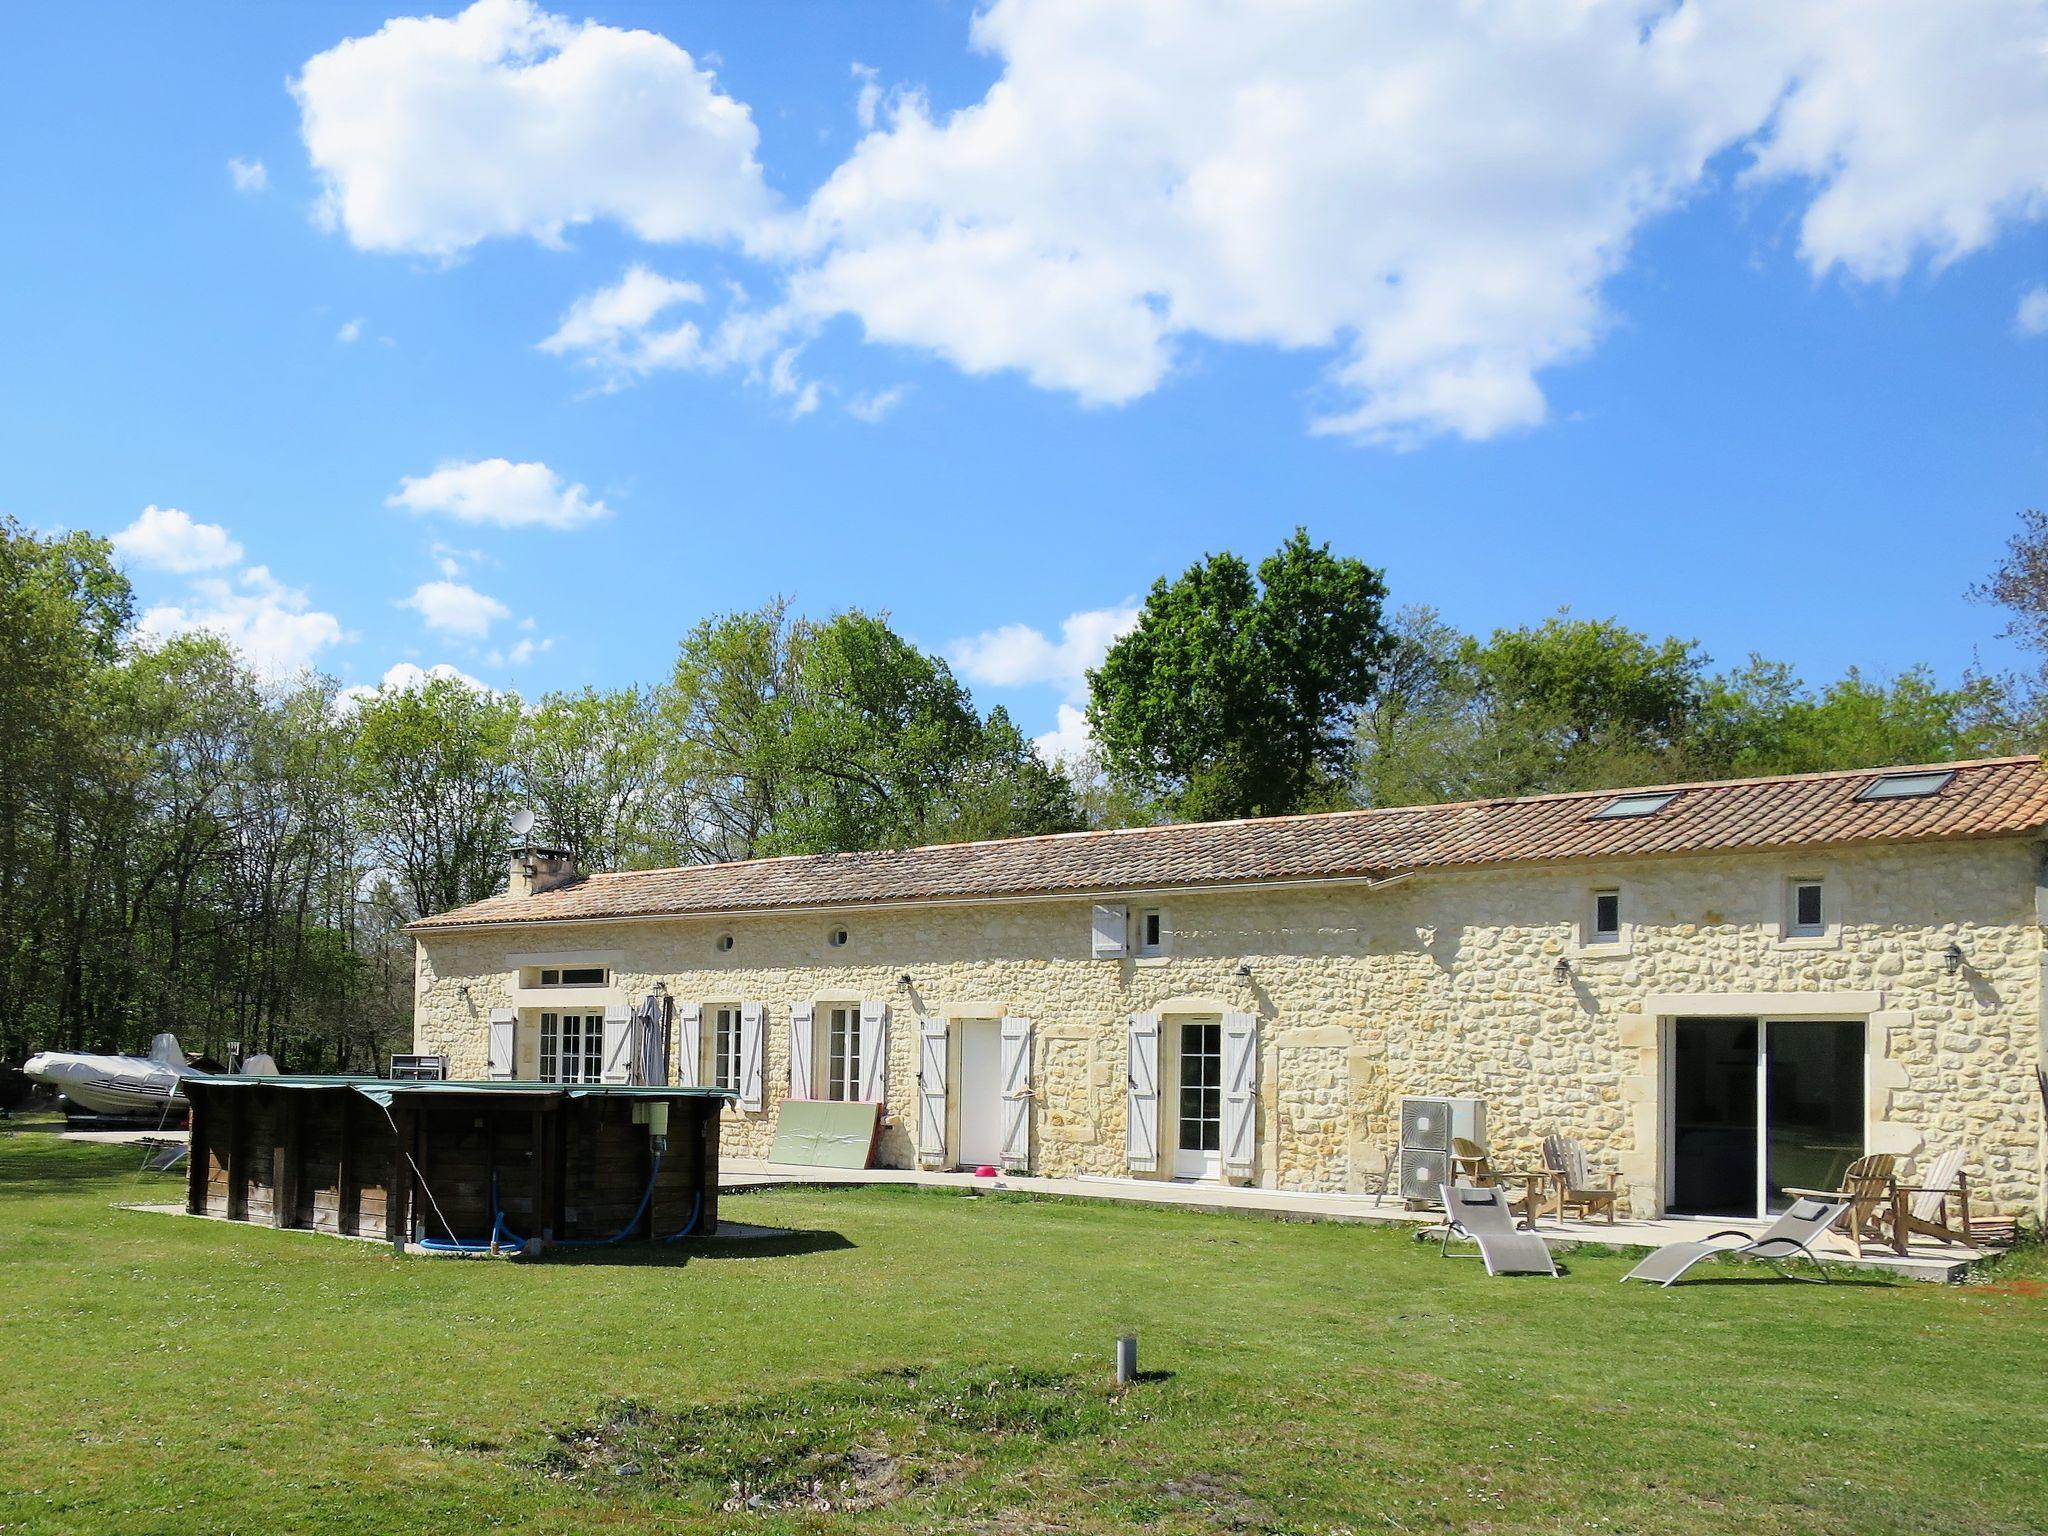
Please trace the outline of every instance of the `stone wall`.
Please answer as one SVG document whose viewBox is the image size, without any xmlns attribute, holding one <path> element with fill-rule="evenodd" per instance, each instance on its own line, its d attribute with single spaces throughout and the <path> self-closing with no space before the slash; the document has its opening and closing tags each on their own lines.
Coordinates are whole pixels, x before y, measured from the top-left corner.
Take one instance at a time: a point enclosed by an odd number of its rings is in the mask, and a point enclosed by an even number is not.
<svg viewBox="0 0 2048 1536">
<path fill-rule="evenodd" d="M 1378 890 L 1345 885 L 1186 895 L 1165 900 L 1171 952 L 1158 958 L 1091 959 L 1088 900 L 917 907 L 812 915 L 629 921 L 428 934 L 419 945 L 415 1050 L 447 1052 L 457 1076 L 482 1076 L 489 1009 L 522 1006 L 519 1075 L 537 1071 L 531 1010 L 545 1000 L 518 990 L 517 957 L 590 955 L 613 967 L 609 1000 L 638 999 L 659 978 L 679 1000 L 719 1004 L 765 1002 L 766 1106 L 760 1113 L 727 1112 L 726 1155 L 763 1156 L 787 1085 L 789 1002 L 880 999 L 891 1006 L 884 1163 L 913 1165 L 918 1016 L 1031 1018 L 1034 1025 L 1032 1168 L 1045 1175 L 1125 1174 L 1125 1018 L 1137 1010 L 1173 1017 L 1248 1010 L 1260 1019 L 1257 1183 L 1300 1190 L 1354 1190 L 1379 1177 L 1402 1093 L 1472 1094 L 1488 1100 L 1491 1148 L 1501 1162 L 1534 1161 L 1543 1135 L 1559 1130 L 1586 1142 L 1596 1167 L 1619 1171 L 1639 1212 L 1661 1208 L 1664 1021 L 1673 1013 L 1801 1013 L 1869 1021 L 1869 1146 L 1914 1157 L 1963 1140 L 1985 1204 L 2007 1213 L 2035 1207 L 2041 1193 L 2042 1115 L 2033 1070 L 2041 1045 L 2041 940 L 2034 907 L 2035 845 L 2000 841 L 1838 850 L 1815 856 L 1712 855 L 1418 875 Z M 1832 921 L 1819 938 L 1783 937 L 1787 879 L 1823 877 Z M 1621 890 L 1625 928 L 1618 943 L 1587 943 L 1594 890 Z M 1162 1140 L 1171 1145 L 1171 1066 L 1162 1101 Z M 1967 962 L 1950 976 L 1942 954 L 1954 942 Z"/>
</svg>

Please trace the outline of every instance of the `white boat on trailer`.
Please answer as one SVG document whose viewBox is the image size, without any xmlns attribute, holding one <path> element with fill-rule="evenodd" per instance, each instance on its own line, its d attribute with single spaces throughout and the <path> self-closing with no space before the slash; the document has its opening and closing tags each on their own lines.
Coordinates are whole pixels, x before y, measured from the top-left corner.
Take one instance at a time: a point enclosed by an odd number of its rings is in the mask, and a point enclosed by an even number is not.
<svg viewBox="0 0 2048 1536">
<path fill-rule="evenodd" d="M 167 1114 L 184 1112 L 187 1106 L 180 1084 L 184 1078 L 204 1070 L 187 1059 L 173 1033 L 157 1033 L 147 1056 L 48 1051 L 31 1056 L 21 1069 L 28 1078 L 56 1089 L 64 1099 L 67 1115 L 160 1119 Z M 270 1056 L 261 1053 L 244 1060 L 239 1070 L 242 1075 L 276 1075 L 277 1067 Z"/>
</svg>

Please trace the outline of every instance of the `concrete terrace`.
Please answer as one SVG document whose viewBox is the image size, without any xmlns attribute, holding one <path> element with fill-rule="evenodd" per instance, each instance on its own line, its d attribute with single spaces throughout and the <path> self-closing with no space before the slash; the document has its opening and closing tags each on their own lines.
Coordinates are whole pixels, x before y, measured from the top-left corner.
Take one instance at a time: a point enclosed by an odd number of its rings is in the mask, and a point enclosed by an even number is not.
<svg viewBox="0 0 2048 1536">
<path fill-rule="evenodd" d="M 1092 1176 L 1065 1178 L 1007 1175 L 991 1179 L 969 1173 L 881 1168 L 850 1170 L 727 1157 L 719 1170 L 721 1194 L 777 1186 L 904 1186 L 961 1191 L 995 1191 L 1177 1207 L 1199 1211 L 1251 1213 L 1282 1220 L 1372 1223 L 1413 1227 L 1419 1235 L 1440 1223 L 1438 1211 L 1405 1209 L 1397 1197 L 1366 1194 L 1322 1194 L 1247 1187 Z M 1545 1219 L 1537 1228 L 1546 1241 L 1562 1251 L 1581 1243 L 1650 1248 L 1723 1230 L 1763 1231 L 1768 1221 L 1676 1216 L 1649 1220 L 1590 1221 Z M 2000 1251 L 1990 1246 L 1963 1247 L 1916 1239 L 1905 1256 L 1871 1249 L 1860 1256 L 1848 1253 L 1845 1240 L 1823 1256 L 1826 1263 L 1888 1272 L 1916 1280 L 1943 1283 L 1959 1279 L 1968 1267 Z"/>
</svg>

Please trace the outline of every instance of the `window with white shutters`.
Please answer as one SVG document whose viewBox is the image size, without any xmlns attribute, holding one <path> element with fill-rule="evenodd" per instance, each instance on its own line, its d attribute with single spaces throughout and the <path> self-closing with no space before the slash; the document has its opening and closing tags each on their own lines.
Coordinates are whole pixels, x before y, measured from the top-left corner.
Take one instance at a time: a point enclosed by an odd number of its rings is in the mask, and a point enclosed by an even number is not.
<svg viewBox="0 0 2048 1536">
<path fill-rule="evenodd" d="M 741 1089 L 741 1031 L 742 1019 L 739 1005 L 717 1007 L 713 1013 L 711 1036 L 712 1067 L 709 1086 L 737 1092 Z"/>
</svg>

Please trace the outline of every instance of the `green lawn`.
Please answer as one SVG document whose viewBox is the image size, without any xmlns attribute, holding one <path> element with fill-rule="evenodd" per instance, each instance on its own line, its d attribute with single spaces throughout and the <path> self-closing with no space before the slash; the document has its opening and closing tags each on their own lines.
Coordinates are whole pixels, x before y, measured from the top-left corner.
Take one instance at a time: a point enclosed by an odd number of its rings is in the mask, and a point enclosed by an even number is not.
<svg viewBox="0 0 2048 1536">
<path fill-rule="evenodd" d="M 1979 1289 L 1869 1280 L 1829 1288 L 1767 1283 L 1732 1265 L 1673 1292 L 1614 1284 L 1627 1258 L 1583 1251 L 1563 1281 L 1488 1279 L 1475 1261 L 1445 1261 L 1399 1232 L 1086 1203 L 884 1190 L 755 1193 L 724 1202 L 727 1218 L 800 1230 L 801 1241 L 514 1263 L 393 1257 L 381 1246 L 120 1210 L 115 1201 L 179 1198 L 178 1180 L 135 1174 L 136 1155 L 28 1132 L 0 1137 L 0 1532 L 751 1531 L 1612 1531 L 2039 1532 L 2048 1522 L 2048 1308 L 2030 1255 Z M 1119 1398 L 1104 1383 L 1114 1335 L 1136 1328 L 1151 1378 Z"/>
</svg>

